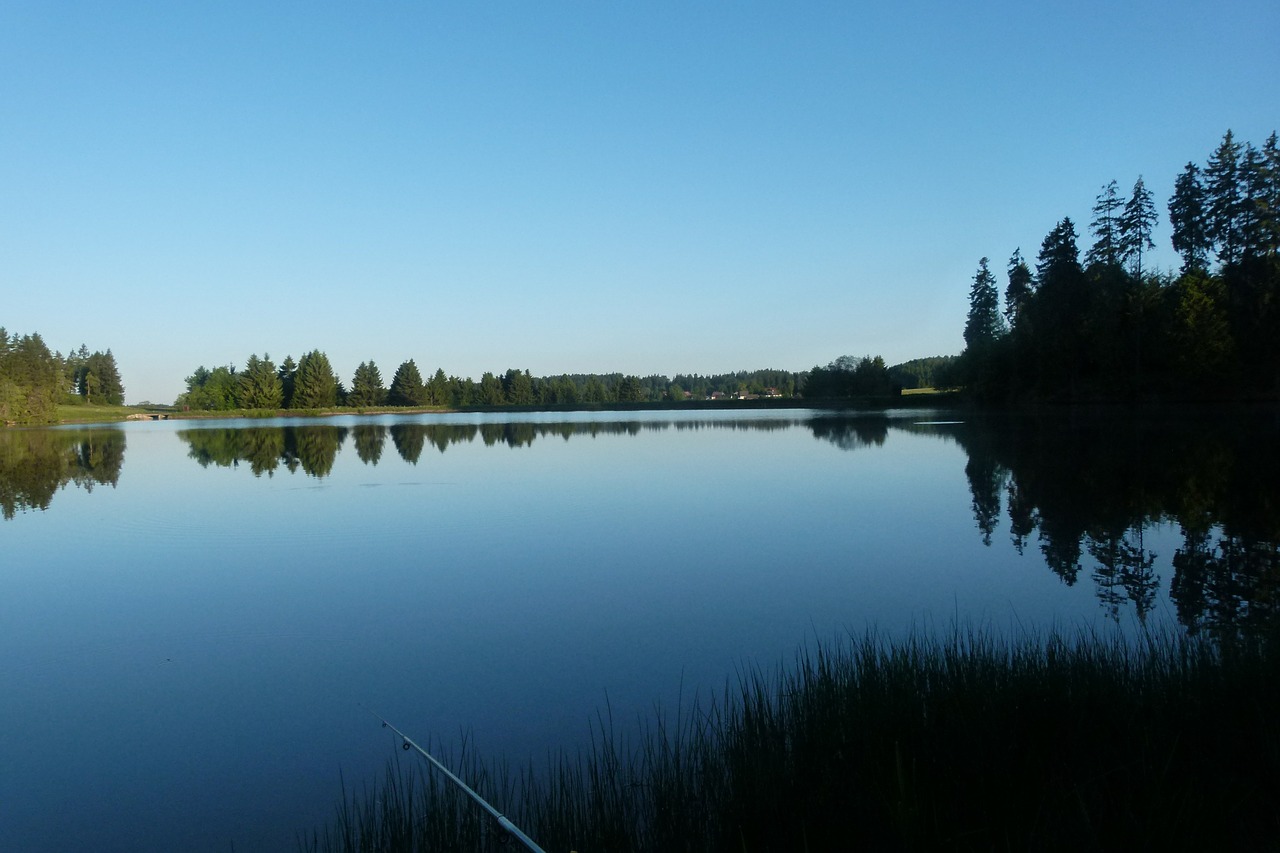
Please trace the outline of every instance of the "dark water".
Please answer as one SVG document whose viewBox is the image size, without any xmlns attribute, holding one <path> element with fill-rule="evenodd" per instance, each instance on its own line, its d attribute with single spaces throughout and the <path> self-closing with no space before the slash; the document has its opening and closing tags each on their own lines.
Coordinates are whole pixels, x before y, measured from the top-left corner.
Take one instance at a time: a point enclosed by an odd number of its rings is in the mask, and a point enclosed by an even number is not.
<svg viewBox="0 0 1280 853">
<path fill-rule="evenodd" d="M 276 850 L 331 815 L 342 777 L 356 786 L 378 774 L 395 745 L 361 706 L 372 708 L 421 740 L 537 763 L 552 749 L 578 749 L 607 702 L 618 725 L 718 690 L 743 666 L 783 664 L 800 645 L 875 628 L 886 636 L 972 623 L 999 632 L 1066 630 L 1238 632 L 1274 621 L 1280 580 L 1280 453 L 1275 412 L 1124 419 L 1077 412 L 1013 419 L 910 410 L 846 417 L 798 411 L 387 417 L 263 422 L 174 422 L 110 428 L 0 431 L 0 850 Z"/>
</svg>

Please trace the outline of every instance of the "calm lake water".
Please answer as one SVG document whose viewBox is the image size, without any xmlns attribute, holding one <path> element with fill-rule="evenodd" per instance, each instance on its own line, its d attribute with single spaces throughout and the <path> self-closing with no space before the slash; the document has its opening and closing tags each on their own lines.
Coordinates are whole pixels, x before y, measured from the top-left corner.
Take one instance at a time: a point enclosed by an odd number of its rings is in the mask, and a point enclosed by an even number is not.
<svg viewBox="0 0 1280 853">
<path fill-rule="evenodd" d="M 1169 415 L 1123 422 L 1081 412 L 1012 420 L 916 409 L 850 416 L 792 410 L 350 417 L 317 420 L 164 422 L 111 427 L 0 431 L 0 849 L 34 851 L 291 850 L 296 834 L 331 818 L 342 778 L 357 787 L 379 775 L 396 744 L 364 708 L 373 709 L 420 741 L 540 764 L 550 750 L 581 748 L 607 702 L 617 726 L 721 690 L 743 667 L 784 665 L 800 647 L 874 629 L 887 636 L 974 624 L 1003 634 L 1058 629 L 1239 631 L 1274 618 L 1280 575 L 1280 422 L 1272 410 L 1208 419 Z"/>
</svg>

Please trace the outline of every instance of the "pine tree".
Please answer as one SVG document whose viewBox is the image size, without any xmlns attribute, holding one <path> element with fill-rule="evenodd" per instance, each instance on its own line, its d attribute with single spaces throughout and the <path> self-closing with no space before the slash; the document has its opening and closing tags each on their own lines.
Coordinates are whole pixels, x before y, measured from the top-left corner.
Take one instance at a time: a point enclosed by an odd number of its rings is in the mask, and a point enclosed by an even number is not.
<svg viewBox="0 0 1280 853">
<path fill-rule="evenodd" d="M 354 373 L 351 390 L 348 396 L 348 404 L 357 407 L 375 406 L 382 405 L 387 395 L 380 372 L 374 362 L 370 361 L 359 364 Z"/>
<path fill-rule="evenodd" d="M 21 337 L 11 337 L 0 328 L 0 425 L 51 423 L 57 420 L 57 405 L 62 392 L 63 371 L 57 360 L 44 343 L 39 334 L 32 333 Z"/>
<path fill-rule="evenodd" d="M 999 307 L 999 295 L 994 275 L 990 271 L 988 258 L 982 257 L 970 291 L 970 305 L 964 333 L 964 338 L 967 348 L 976 350 L 988 347 L 995 342 L 1004 334 L 1005 328 Z"/>
<path fill-rule="evenodd" d="M 411 358 L 404 362 L 397 368 L 387 395 L 387 404 L 393 406 L 403 406 L 418 407 L 426 404 L 426 393 L 423 381 L 418 368 Z"/>
<path fill-rule="evenodd" d="M 1112 265 L 1119 263 L 1120 253 L 1119 247 L 1120 217 L 1123 204 L 1118 195 L 1118 186 L 1116 180 L 1111 180 L 1097 197 L 1092 211 L 1094 215 L 1089 227 L 1097 239 L 1086 256 L 1085 262 L 1088 267 L 1099 264 Z"/>
<path fill-rule="evenodd" d="M 527 370 L 522 372 L 514 368 L 508 370 L 502 379 L 504 398 L 509 405 L 529 406 L 534 404 L 534 398 L 532 378 Z"/>
<path fill-rule="evenodd" d="M 1143 179 L 1140 175 L 1134 185 L 1130 199 L 1125 204 L 1120 217 L 1118 244 L 1120 260 L 1128 264 L 1135 277 L 1140 281 L 1142 274 L 1142 256 L 1144 251 L 1156 248 L 1151 236 L 1157 220 L 1152 194 L 1145 187 Z"/>
<path fill-rule="evenodd" d="M 1010 258 L 1007 270 L 1008 283 L 1005 294 L 1005 305 L 1004 314 L 1009 327 L 1015 329 L 1027 302 L 1032 295 L 1034 284 L 1032 274 L 1018 247 Z"/>
<path fill-rule="evenodd" d="M 124 405 L 124 390 L 113 354 L 109 350 L 105 353 L 96 351 L 84 358 L 78 370 L 78 391 L 85 398 L 86 402 L 109 405 Z"/>
<path fill-rule="evenodd" d="M 447 406 L 453 403 L 449 380 L 442 369 L 439 367 L 428 384 L 428 392 L 427 396 L 431 404 L 439 406 Z"/>
<path fill-rule="evenodd" d="M 1245 143 L 1239 163 L 1239 178 L 1241 194 L 1240 219 L 1241 259 L 1263 257 L 1269 253 L 1273 237 L 1274 215 L 1271 209 L 1272 177 L 1269 173 L 1267 157 L 1250 143 Z"/>
<path fill-rule="evenodd" d="M 1274 259 L 1280 248 L 1280 144 L 1277 139 L 1277 135 L 1274 130 L 1264 144 L 1262 151 L 1265 174 L 1264 190 L 1265 204 L 1262 220 L 1262 228 L 1265 240 L 1264 247 L 1267 256 Z"/>
<path fill-rule="evenodd" d="M 283 398 L 283 406 L 287 408 L 293 407 L 293 399 L 296 379 L 297 367 L 291 355 L 287 355 L 278 370 L 278 376 L 281 382 Z"/>
<path fill-rule="evenodd" d="M 1194 163 L 1188 162 L 1183 171 L 1175 181 L 1174 193 L 1169 202 L 1168 209 L 1172 233 L 1172 245 L 1183 258 L 1183 273 L 1205 269 L 1207 257 L 1212 244 L 1209 236 L 1208 215 L 1205 206 L 1205 192 L 1200 170 Z"/>
<path fill-rule="evenodd" d="M 479 385 L 480 404 L 487 406 L 499 406 L 507 404 L 501 381 L 491 372 L 485 372 L 482 376 Z"/>
<path fill-rule="evenodd" d="M 1234 141 L 1232 132 L 1228 129 L 1222 142 L 1211 157 L 1204 172 L 1207 208 L 1208 235 L 1212 240 L 1220 262 L 1225 266 L 1231 266 L 1239 259 L 1243 235 L 1242 230 L 1243 201 L 1240 183 L 1240 160 L 1241 146 Z"/>
<path fill-rule="evenodd" d="M 1036 266 L 1037 290 L 1042 291 L 1046 289 L 1052 290 L 1060 286 L 1067 287 L 1078 284 L 1081 272 L 1077 236 L 1074 225 L 1070 218 L 1066 217 L 1058 223 L 1042 243 Z"/>
<path fill-rule="evenodd" d="M 238 403 L 240 408 L 269 410 L 281 408 L 284 402 L 283 385 L 274 364 L 266 353 L 260 359 L 255 353 L 248 358 L 244 371 L 238 377 Z"/>
<path fill-rule="evenodd" d="M 295 378 L 291 407 L 299 409 L 314 409 L 335 407 L 338 403 L 338 382 L 326 355 L 318 349 L 303 355 L 299 361 Z"/>
</svg>

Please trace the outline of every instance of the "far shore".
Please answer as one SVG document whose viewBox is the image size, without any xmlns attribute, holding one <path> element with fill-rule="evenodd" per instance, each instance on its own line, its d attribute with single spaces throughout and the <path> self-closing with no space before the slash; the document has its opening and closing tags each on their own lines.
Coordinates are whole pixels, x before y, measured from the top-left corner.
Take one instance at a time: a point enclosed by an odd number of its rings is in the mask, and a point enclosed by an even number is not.
<svg viewBox="0 0 1280 853">
<path fill-rule="evenodd" d="M 381 406 L 375 407 L 338 407 L 319 409 L 226 410 L 218 411 L 180 409 L 170 406 L 148 405 L 107 406 L 89 405 L 62 405 L 58 407 L 58 425 L 87 425 L 138 420 L 202 420 L 300 418 L 329 417 L 347 415 L 391 415 L 461 413 L 594 412 L 681 411 L 770 410 L 799 408 L 814 409 L 873 409 L 930 407 L 958 403 L 960 399 L 956 392 L 927 389 L 911 389 L 900 396 L 837 400 L 807 400 L 799 397 L 711 400 L 677 402 L 613 403 L 534 406 L 490 406 L 454 407 L 432 406 L 408 407 Z"/>
</svg>

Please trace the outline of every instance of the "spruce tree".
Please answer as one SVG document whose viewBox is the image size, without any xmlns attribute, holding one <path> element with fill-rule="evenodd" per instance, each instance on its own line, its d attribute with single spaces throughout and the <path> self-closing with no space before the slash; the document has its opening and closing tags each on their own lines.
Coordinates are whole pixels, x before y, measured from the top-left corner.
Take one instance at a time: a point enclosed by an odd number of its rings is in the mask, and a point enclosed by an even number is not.
<svg viewBox="0 0 1280 853">
<path fill-rule="evenodd" d="M 1120 257 L 1119 245 L 1120 217 L 1123 204 L 1119 197 L 1117 181 L 1111 180 L 1097 197 L 1093 209 L 1094 218 L 1089 225 L 1096 239 L 1085 260 L 1087 266 L 1117 264 Z"/>
<path fill-rule="evenodd" d="M 442 369 L 439 367 L 428 383 L 427 396 L 431 404 L 439 406 L 447 406 L 453 403 L 452 396 L 450 392 L 450 382 Z"/>
<path fill-rule="evenodd" d="M 1130 199 L 1125 204 L 1120 217 L 1118 245 L 1120 259 L 1128 264 L 1135 277 L 1140 281 L 1142 274 L 1142 256 L 1144 251 L 1155 248 L 1152 236 L 1157 217 L 1151 192 L 1145 188 L 1143 179 L 1140 175 L 1134 185 Z"/>
<path fill-rule="evenodd" d="M 252 354 L 247 361 L 245 369 L 238 377 L 239 404 L 240 408 L 267 410 L 281 408 L 284 402 L 283 385 L 274 365 L 267 354 L 260 358 L 256 354 Z"/>
<path fill-rule="evenodd" d="M 1015 328 L 1033 291 L 1033 278 L 1030 269 L 1023 258 L 1018 247 L 1010 258 L 1007 270 L 1008 283 L 1005 294 L 1005 317 L 1010 328 Z"/>
<path fill-rule="evenodd" d="M 531 376 L 527 370 L 522 372 L 514 368 L 508 370 L 502 380 L 504 397 L 507 404 L 525 406 L 533 405 L 534 401 L 533 384 Z"/>
<path fill-rule="evenodd" d="M 351 390 L 348 396 L 348 404 L 356 407 L 375 406 L 382 405 L 387 395 L 380 372 L 374 362 L 370 361 L 359 364 L 354 373 Z"/>
<path fill-rule="evenodd" d="M 1211 157 L 1204 172 L 1205 183 L 1208 232 L 1220 261 L 1225 266 L 1231 266 L 1239 259 L 1242 240 L 1242 227 L 1243 201 L 1240 182 L 1240 160 L 1241 146 L 1235 142 L 1232 132 L 1228 130 L 1219 146 Z"/>
<path fill-rule="evenodd" d="M 1205 192 L 1200 169 L 1192 162 L 1188 162 L 1183 171 L 1175 181 L 1173 194 L 1168 205 L 1168 210 L 1172 232 L 1172 246 L 1183 258 L 1183 273 L 1205 269 L 1211 242 L 1209 235 L 1208 217 L 1205 205 Z"/>
<path fill-rule="evenodd" d="M 393 406 L 401 406 L 418 407 L 426 404 L 426 394 L 424 384 L 418 368 L 411 358 L 404 362 L 397 368 L 387 395 L 387 404 Z"/>
<path fill-rule="evenodd" d="M 293 400 L 297 370 L 297 366 L 291 355 L 287 355 L 277 371 L 281 383 L 284 407 L 289 408 L 293 407 Z"/>
<path fill-rule="evenodd" d="M 965 346 L 970 349 L 980 349 L 988 347 L 1000 338 L 1004 332 L 1004 323 L 1000 312 L 998 291 L 994 275 L 990 271 L 988 257 L 981 258 L 970 291 L 970 305 L 964 333 Z"/>
<path fill-rule="evenodd" d="M 1245 143 L 1239 164 L 1239 178 L 1241 193 L 1240 224 L 1241 258 L 1258 258 L 1267 255 L 1274 225 L 1273 212 L 1270 208 L 1272 194 L 1270 184 L 1272 180 L 1265 155 L 1250 143 Z"/>
<path fill-rule="evenodd" d="M 299 409 L 314 409 L 335 407 L 338 403 L 338 383 L 327 356 L 318 349 L 303 355 L 299 361 L 296 375 L 294 379 L 294 389 L 291 407 Z"/>
<path fill-rule="evenodd" d="M 479 385 L 479 401 L 481 405 L 490 406 L 499 406 L 507 404 L 501 381 L 491 372 L 486 371 L 482 376 Z"/>
<path fill-rule="evenodd" d="M 1264 144 L 1262 151 L 1265 174 L 1265 189 L 1264 193 L 1265 203 L 1262 226 L 1265 239 L 1264 249 L 1267 256 L 1274 259 L 1280 250 L 1280 144 L 1277 139 L 1277 134 L 1274 130 Z"/>
</svg>

